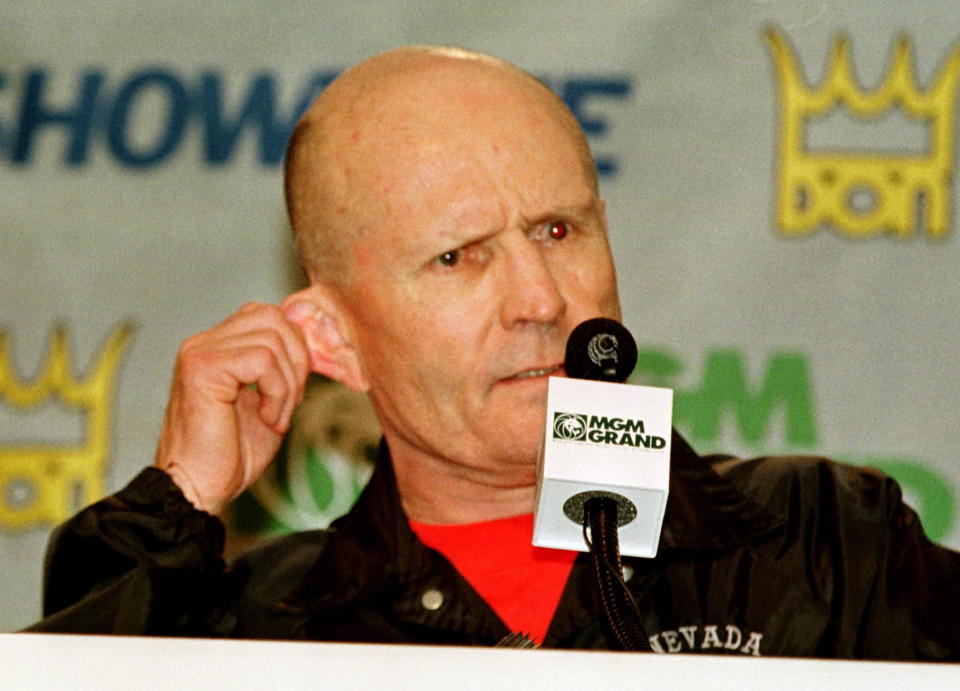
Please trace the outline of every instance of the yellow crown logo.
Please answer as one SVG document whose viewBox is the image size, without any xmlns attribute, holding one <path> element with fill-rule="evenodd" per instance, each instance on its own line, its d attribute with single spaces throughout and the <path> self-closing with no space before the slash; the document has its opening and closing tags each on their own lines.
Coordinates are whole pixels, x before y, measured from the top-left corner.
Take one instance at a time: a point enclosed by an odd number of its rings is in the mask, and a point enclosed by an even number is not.
<svg viewBox="0 0 960 691">
<path fill-rule="evenodd" d="M 827 224 L 850 236 L 864 238 L 887 232 L 899 237 L 910 236 L 920 223 L 929 236 L 936 238 L 946 235 L 949 222 L 949 193 L 954 153 L 954 110 L 960 59 L 960 45 L 955 47 L 925 91 L 916 88 L 909 40 L 904 35 L 896 42 L 887 79 L 870 92 L 861 89 L 853 73 L 848 42 L 844 36 L 836 37 L 826 74 L 816 91 L 806 85 L 787 40 L 774 28 L 766 34 L 775 65 L 781 102 L 779 181 L 776 209 L 778 227 L 787 234 L 803 234 Z M 808 119 L 826 114 L 841 104 L 862 119 L 877 118 L 897 105 L 915 119 L 924 121 L 930 134 L 928 151 L 915 154 L 858 153 L 839 151 L 809 151 L 804 144 L 804 127 Z M 865 192 L 870 201 L 865 209 L 854 203 L 854 196 Z"/>
<path fill-rule="evenodd" d="M 70 354 L 66 331 L 62 326 L 54 330 L 44 366 L 32 382 L 22 382 L 16 374 L 10 356 L 8 334 L 0 329 L 0 395 L 15 407 L 27 409 L 37 406 L 49 398 L 57 397 L 64 406 L 80 410 L 85 415 L 84 440 L 76 444 L 0 445 L 0 527 L 19 529 L 42 523 L 57 523 L 69 517 L 76 508 L 72 499 L 77 495 L 81 505 L 97 500 L 104 495 L 104 477 L 110 428 L 110 406 L 116 371 L 124 348 L 132 332 L 131 326 L 123 323 L 111 333 L 99 356 L 83 380 L 79 380 L 71 373 Z"/>
</svg>

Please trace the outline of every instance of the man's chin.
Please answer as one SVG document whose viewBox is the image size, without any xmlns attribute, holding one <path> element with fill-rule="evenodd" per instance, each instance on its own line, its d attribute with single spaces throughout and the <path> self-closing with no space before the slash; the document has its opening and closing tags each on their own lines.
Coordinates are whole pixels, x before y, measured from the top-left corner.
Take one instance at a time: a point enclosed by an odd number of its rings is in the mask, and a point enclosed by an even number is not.
<svg viewBox="0 0 960 691">
<path fill-rule="evenodd" d="M 505 427 L 494 433 L 497 439 L 493 440 L 493 445 L 499 447 L 499 455 L 505 458 L 512 465 L 526 465 L 535 467 L 538 461 L 543 425 L 542 416 L 535 426 L 517 426 L 512 429 Z"/>
<path fill-rule="evenodd" d="M 547 390 L 545 382 L 541 387 L 526 387 L 524 391 L 509 392 L 503 388 L 488 400 L 487 412 L 492 414 L 483 416 L 482 422 L 484 439 L 488 446 L 513 451 L 510 455 L 520 459 L 528 459 L 535 464 L 545 423 Z"/>
</svg>

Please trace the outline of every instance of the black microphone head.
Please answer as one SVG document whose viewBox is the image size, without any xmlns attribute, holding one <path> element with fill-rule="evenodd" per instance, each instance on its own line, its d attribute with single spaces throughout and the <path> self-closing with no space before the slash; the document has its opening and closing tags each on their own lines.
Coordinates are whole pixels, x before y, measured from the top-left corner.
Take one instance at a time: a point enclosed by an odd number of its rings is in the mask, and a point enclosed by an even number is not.
<svg viewBox="0 0 960 691">
<path fill-rule="evenodd" d="M 624 326 L 615 320 L 603 318 L 594 318 L 582 322 L 571 333 L 567 343 L 564 367 L 569 377 L 599 381 L 616 382 L 624 382 L 632 372 L 637 360 L 637 348 L 634 338 Z"/>
</svg>

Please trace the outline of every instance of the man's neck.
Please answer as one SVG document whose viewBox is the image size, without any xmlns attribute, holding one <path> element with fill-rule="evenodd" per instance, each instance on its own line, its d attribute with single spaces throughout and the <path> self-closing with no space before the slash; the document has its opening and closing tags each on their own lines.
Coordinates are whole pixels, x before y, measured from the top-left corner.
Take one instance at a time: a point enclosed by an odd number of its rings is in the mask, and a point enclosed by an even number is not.
<svg viewBox="0 0 960 691">
<path fill-rule="evenodd" d="M 387 438 L 402 504 L 409 518 L 425 523 L 438 524 L 463 524 L 504 518 L 533 512 L 536 489 L 536 459 L 531 459 L 529 464 L 507 464 L 495 468 L 479 467 L 445 458 L 438 458 L 411 448 L 400 441 L 390 439 L 389 434 Z"/>
</svg>

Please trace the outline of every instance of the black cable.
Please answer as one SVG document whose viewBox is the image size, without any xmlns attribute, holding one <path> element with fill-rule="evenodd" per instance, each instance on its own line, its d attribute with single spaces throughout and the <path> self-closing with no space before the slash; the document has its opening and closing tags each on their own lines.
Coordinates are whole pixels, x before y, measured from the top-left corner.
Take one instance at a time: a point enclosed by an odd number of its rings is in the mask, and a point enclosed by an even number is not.
<svg viewBox="0 0 960 691">
<path fill-rule="evenodd" d="M 640 622 L 639 609 L 623 579 L 617 530 L 617 502 L 609 497 L 594 497 L 585 502 L 583 521 L 584 537 L 590 552 L 594 572 L 599 586 L 602 603 L 608 624 L 622 647 L 629 651 L 649 650 L 647 640 Z M 590 538 L 586 533 L 589 526 Z"/>
</svg>

